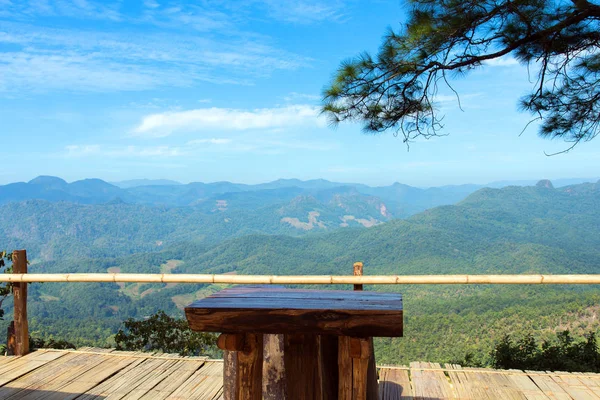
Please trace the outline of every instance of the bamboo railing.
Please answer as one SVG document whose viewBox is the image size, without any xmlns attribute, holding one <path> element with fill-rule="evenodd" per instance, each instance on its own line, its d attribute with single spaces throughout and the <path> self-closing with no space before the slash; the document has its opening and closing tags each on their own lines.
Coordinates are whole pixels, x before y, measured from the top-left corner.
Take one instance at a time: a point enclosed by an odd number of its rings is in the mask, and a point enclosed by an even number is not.
<svg viewBox="0 0 600 400">
<path fill-rule="evenodd" d="M 100 282 L 171 283 L 210 284 L 274 284 L 297 285 L 302 284 L 325 285 L 352 284 L 357 291 L 364 285 L 436 284 L 600 284 L 600 274 L 566 274 L 562 275 L 536 274 L 471 275 L 467 274 L 443 275 L 378 275 L 366 276 L 362 275 L 362 263 L 354 263 L 354 275 L 246 275 L 224 274 L 139 274 L 117 273 L 97 273 L 33 274 L 27 273 L 27 256 L 25 250 L 14 250 L 13 255 L 13 274 L 0 274 L 0 282 L 8 282 L 13 284 L 14 304 L 14 320 L 9 329 L 7 341 L 9 352 L 16 355 L 25 355 L 29 352 L 27 310 L 27 283 L 42 282 Z"/>
<path fill-rule="evenodd" d="M 14 273 L 0 275 L 0 282 L 24 283 L 43 282 L 125 282 L 148 283 L 188 283 L 203 284 L 207 283 L 222 284 L 277 284 L 296 285 L 300 284 L 331 285 L 343 284 L 362 285 L 430 284 L 600 284 L 600 274 L 566 274 L 562 275 L 542 274 L 512 274 L 478 275 L 461 274 L 449 275 L 380 275 L 364 276 L 342 275 L 244 275 L 222 274 L 138 274 L 116 273 L 86 273 L 44 274 Z"/>
</svg>

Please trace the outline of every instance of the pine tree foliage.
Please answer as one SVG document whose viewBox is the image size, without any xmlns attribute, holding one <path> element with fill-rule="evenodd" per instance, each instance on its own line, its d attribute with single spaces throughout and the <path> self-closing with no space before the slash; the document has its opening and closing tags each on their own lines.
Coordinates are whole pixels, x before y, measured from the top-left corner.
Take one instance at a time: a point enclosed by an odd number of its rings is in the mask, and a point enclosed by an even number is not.
<svg viewBox="0 0 600 400">
<path fill-rule="evenodd" d="M 575 341 L 568 330 L 558 333 L 555 341 L 544 341 L 539 345 L 530 333 L 517 340 L 506 336 L 497 344 L 492 352 L 492 363 L 494 368 L 509 369 L 585 372 L 600 372 L 600 358 L 595 333 L 591 332 L 586 335 L 586 340 Z"/>
<path fill-rule="evenodd" d="M 446 85 L 453 90 L 450 79 L 485 66 L 487 62 L 510 56 L 528 67 L 533 85 L 532 90 L 520 100 L 520 107 L 542 121 L 539 134 L 543 137 L 563 139 L 573 145 L 594 138 L 600 130 L 600 5 L 586 0 L 559 1 L 553 0 L 410 0 L 411 7 L 408 22 L 400 32 L 390 31 L 386 34 L 378 54 L 374 56 L 364 53 L 356 58 L 343 62 L 331 82 L 324 90 L 323 110 L 334 124 L 347 120 L 363 121 L 365 131 L 375 133 L 391 130 L 402 135 L 407 143 L 419 137 L 429 138 L 441 134 L 442 120 L 435 107 L 435 98 L 441 85 Z"/>
<path fill-rule="evenodd" d="M 2 250 L 0 253 L 0 272 L 8 273 L 12 273 L 12 265 L 10 265 L 12 257 L 12 253 Z M 2 320 L 4 315 L 4 310 L 2 309 L 2 305 L 4 301 L 11 293 L 12 289 L 12 285 L 8 282 L 0 284 L 0 320 Z"/>
</svg>

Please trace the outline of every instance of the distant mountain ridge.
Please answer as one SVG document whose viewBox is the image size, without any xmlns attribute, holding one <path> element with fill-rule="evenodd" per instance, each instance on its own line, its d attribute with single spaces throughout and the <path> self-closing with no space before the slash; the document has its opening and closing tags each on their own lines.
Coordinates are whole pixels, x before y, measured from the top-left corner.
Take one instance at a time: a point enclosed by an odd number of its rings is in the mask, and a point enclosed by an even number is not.
<svg viewBox="0 0 600 400">
<path fill-rule="evenodd" d="M 497 217 L 493 214 L 507 209 L 508 204 L 518 204 L 520 196 L 540 203 L 541 209 L 531 209 L 525 217 L 536 215 L 543 219 L 546 208 L 551 206 L 541 194 L 548 193 L 558 199 L 586 199 L 600 194 L 600 183 L 590 183 L 554 188 L 550 181 L 542 180 L 536 186 L 524 187 L 513 186 L 501 189 L 483 188 L 466 196 L 473 187 L 418 189 L 399 184 L 381 188 L 345 186 L 333 186 L 327 181 L 317 183 L 322 189 L 305 189 L 297 187 L 286 187 L 212 194 L 216 190 L 231 190 L 233 184 L 228 183 L 180 185 L 176 188 L 187 187 L 180 196 L 188 206 L 173 207 L 126 202 L 130 192 L 100 180 L 89 180 L 67 183 L 57 178 L 41 177 L 28 184 L 14 184 L 19 188 L 38 189 L 36 193 L 53 194 L 55 201 L 41 200 L 12 201 L 0 206 L 0 220 L 19 222 L 5 227 L 0 233 L 0 243 L 11 248 L 27 248 L 35 255 L 47 260 L 63 257 L 97 258 L 108 252 L 118 255 L 154 251 L 182 242 L 193 242 L 208 246 L 216 245 L 224 240 L 254 234 L 301 236 L 307 234 L 322 233 L 351 228 L 369 228 L 428 209 L 412 217 L 407 221 L 421 221 L 439 214 L 437 220 L 444 221 L 443 230 L 453 226 L 459 231 L 464 223 L 476 227 L 474 219 L 465 220 L 451 204 L 463 205 L 470 204 L 472 209 L 488 214 L 486 221 Z M 104 201 L 99 204 L 82 204 L 69 198 L 85 198 L 91 195 Z M 474 207 L 481 200 L 494 205 L 496 209 L 484 210 Z M 135 193 L 143 193 L 144 189 L 164 189 L 169 187 L 151 186 L 132 188 Z M 522 210 L 532 208 L 528 203 L 521 206 Z M 170 191 L 159 193 L 163 196 L 173 195 Z M 427 207 L 442 202 L 442 207 Z M 62 193 L 64 197 L 56 199 L 56 193 Z M 521 212 L 520 208 L 509 212 Z M 590 223 L 588 218 L 581 223 Z M 441 215 L 452 216 L 444 219 Z M 380 195 L 364 194 L 370 192 Z"/>
<path fill-rule="evenodd" d="M 182 183 L 173 180 L 165 179 L 149 179 L 143 178 L 145 179 L 136 179 L 114 182 L 109 182 L 112 184 L 123 189 L 126 189 L 134 187 L 145 186 L 163 186 L 182 185 Z"/>
<path fill-rule="evenodd" d="M 31 262 L 30 271 L 43 273 L 92 272 L 153 273 L 214 273 L 308 275 L 349 274 L 355 261 L 364 261 L 366 274 L 416 274 L 597 273 L 600 268 L 600 181 L 559 187 L 544 179 L 532 187 L 481 188 L 453 205 L 434 207 L 405 219 L 393 219 L 386 209 L 390 202 L 366 193 L 365 187 L 331 185 L 320 181 L 318 190 L 286 186 L 289 182 L 280 182 L 273 187 L 211 195 L 193 205 L 180 207 L 134 204 L 116 200 L 102 204 L 79 204 L 63 201 L 28 200 L 0 205 L 0 220 L 12 222 L 0 230 L 0 242 L 8 248 L 27 248 Z M 572 329 L 576 335 L 600 329 L 597 286 L 476 286 L 448 285 L 426 286 L 369 286 L 364 289 L 402 292 L 406 311 L 404 339 L 376 339 L 377 357 L 385 363 L 402 363 L 412 359 L 427 359 L 448 363 L 469 352 L 485 359 L 493 344 L 507 333 L 532 333 L 538 338 L 559 329 Z M 33 331 L 82 343 L 108 343 L 127 317 L 144 318 L 159 310 L 182 316 L 180 308 L 221 287 L 201 285 L 80 284 L 31 284 L 28 303 Z M 418 194 L 425 200 L 437 191 L 417 191 L 399 184 L 373 189 L 390 198 Z M 43 177 L 31 186 L 44 185 L 52 191 L 72 184 Z M 86 193 L 81 186 L 110 191 L 115 189 L 93 180 L 75 186 L 79 194 Z M 185 185 L 199 193 L 208 193 L 207 184 Z M 0 331 L 7 329 L 7 320 L 0 322 Z"/>
<path fill-rule="evenodd" d="M 344 192 L 351 188 L 359 194 L 378 198 L 384 203 L 388 213 L 395 218 L 403 218 L 432 207 L 456 203 L 475 191 L 484 187 L 499 187 L 501 183 L 486 185 L 465 184 L 426 188 L 418 188 L 396 182 L 388 186 L 373 187 L 362 184 L 333 182 L 321 179 L 303 181 L 295 179 L 281 179 L 271 182 L 252 185 L 227 182 L 215 182 L 211 183 L 195 182 L 184 184 L 168 180 L 149 180 L 143 179 L 119 182 L 112 184 L 99 179 L 86 179 L 68 183 L 61 178 L 49 176 L 40 176 L 30 181 L 0 185 L 0 204 L 30 200 L 63 201 L 81 204 L 102 204 L 118 202 L 169 207 L 198 206 L 209 208 L 216 201 L 229 199 L 230 207 L 241 209 L 255 208 L 262 200 L 264 205 L 287 202 L 297 195 L 313 196 L 322 191 L 328 191 L 332 194 Z M 564 181 L 577 181 L 572 179 Z"/>
</svg>

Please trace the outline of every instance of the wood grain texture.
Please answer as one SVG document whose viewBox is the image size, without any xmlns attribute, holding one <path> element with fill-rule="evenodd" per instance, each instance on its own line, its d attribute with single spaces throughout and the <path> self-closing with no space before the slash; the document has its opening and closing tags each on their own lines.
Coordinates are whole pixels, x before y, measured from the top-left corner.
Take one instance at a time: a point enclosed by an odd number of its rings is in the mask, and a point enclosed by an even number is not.
<svg viewBox="0 0 600 400">
<path fill-rule="evenodd" d="M 291 400 L 317 399 L 321 399 L 320 379 L 318 365 L 318 339 L 316 335 L 304 334 L 286 334 L 284 337 L 284 355 L 287 386 L 287 395 L 286 399 Z"/>
<path fill-rule="evenodd" d="M 224 333 L 219 336 L 217 340 L 217 347 L 222 350 L 231 351 L 243 351 L 245 348 L 245 334 L 228 334 Z"/>
<path fill-rule="evenodd" d="M 27 313 L 27 283 L 13 283 L 14 318 L 15 346 L 15 355 L 21 356 L 26 355 L 29 351 L 29 337 Z M 12 252 L 13 273 L 18 274 L 27 274 L 27 257 L 26 250 L 16 250 Z"/>
<path fill-rule="evenodd" d="M 367 375 L 369 360 L 368 356 L 367 358 L 352 358 L 352 381 L 353 385 L 352 390 L 352 400 L 367 400 Z"/>
<path fill-rule="evenodd" d="M 321 396 L 323 400 L 334 400 L 338 398 L 338 382 L 339 378 L 338 369 L 338 337 L 331 335 L 318 335 L 319 349 L 319 372 L 321 392 Z"/>
<path fill-rule="evenodd" d="M 237 386 L 238 400 L 262 400 L 262 386 L 263 342 L 263 335 L 249 333 L 245 335 L 245 351 L 237 351 Z"/>
<path fill-rule="evenodd" d="M 237 400 L 237 358 L 238 360 L 237 352 L 233 351 L 224 351 L 223 354 L 224 363 L 223 364 L 223 400 Z"/>
<path fill-rule="evenodd" d="M 399 294 L 340 291 L 300 290 L 274 288 L 247 288 L 239 287 L 225 290 L 195 302 L 185 309 L 187 319 L 192 329 L 199 331 L 230 333 L 248 332 L 252 333 L 287 334 L 299 333 L 306 334 L 342 335 L 360 337 L 370 337 L 374 336 L 393 337 L 402 336 L 403 329 L 402 318 L 402 300 Z"/>
<path fill-rule="evenodd" d="M 363 263 L 361 262 L 355 262 L 353 266 L 353 275 L 356 276 L 362 276 L 363 274 Z M 363 289 L 363 285 L 361 284 L 355 284 L 353 288 L 354 288 L 355 291 L 362 291 Z"/>
<path fill-rule="evenodd" d="M 232 333 L 244 332 L 257 333 L 283 334 L 304 333 L 361 337 L 398 337 L 403 335 L 402 311 L 358 311 L 350 312 L 342 310 L 273 310 L 233 309 L 207 309 L 186 307 L 186 315 L 190 328 L 197 331 Z"/>
<path fill-rule="evenodd" d="M 338 371 L 339 375 L 338 392 L 338 400 L 352 400 L 352 389 L 353 385 L 352 380 L 353 370 L 352 359 L 350 355 L 349 337 L 345 336 L 338 337 Z"/>
<path fill-rule="evenodd" d="M 76 351 L 52 350 L 36 350 L 23 357 L 0 357 L 0 399 L 62 399 L 94 400 L 106 398 L 114 399 L 171 400 L 215 400 L 224 398 L 223 377 L 223 363 L 196 357 L 180 357 L 176 355 L 113 351 L 102 349 L 87 348 Z M 411 363 L 412 367 L 381 367 L 381 400 L 440 399 L 485 400 L 501 400 L 552 399 L 561 400 L 584 399 L 598 399 L 600 395 L 600 374 L 463 368 L 457 365 L 447 365 L 442 368 L 439 364 L 418 362 Z M 321 339 L 321 351 L 326 348 Z M 328 337 L 337 342 L 339 337 Z"/>
<path fill-rule="evenodd" d="M 287 394 L 286 373 L 284 355 L 284 335 L 277 335 L 265 334 L 263 337 L 264 344 L 263 355 L 263 399 L 268 400 L 272 400 L 287 399 Z"/>
<path fill-rule="evenodd" d="M 12 320 L 7 328 L 6 350 L 6 356 L 11 356 L 15 355 L 16 349 L 15 325 L 16 324 Z"/>
</svg>

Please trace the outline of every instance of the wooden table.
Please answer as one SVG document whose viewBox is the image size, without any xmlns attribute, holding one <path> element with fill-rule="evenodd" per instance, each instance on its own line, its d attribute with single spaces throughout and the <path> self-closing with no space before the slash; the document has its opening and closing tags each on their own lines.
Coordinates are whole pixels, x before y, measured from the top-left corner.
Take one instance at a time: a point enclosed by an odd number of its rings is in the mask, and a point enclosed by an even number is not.
<svg viewBox="0 0 600 400">
<path fill-rule="evenodd" d="M 190 327 L 196 331 L 219 332 L 218 346 L 225 351 L 224 388 L 225 399 L 366 399 L 368 392 L 373 393 L 367 386 L 367 375 L 372 352 L 371 337 L 400 337 L 403 332 L 402 298 L 400 294 L 348 291 L 286 289 L 278 287 L 235 287 L 221 291 L 188 306 L 185 311 Z"/>
</svg>

